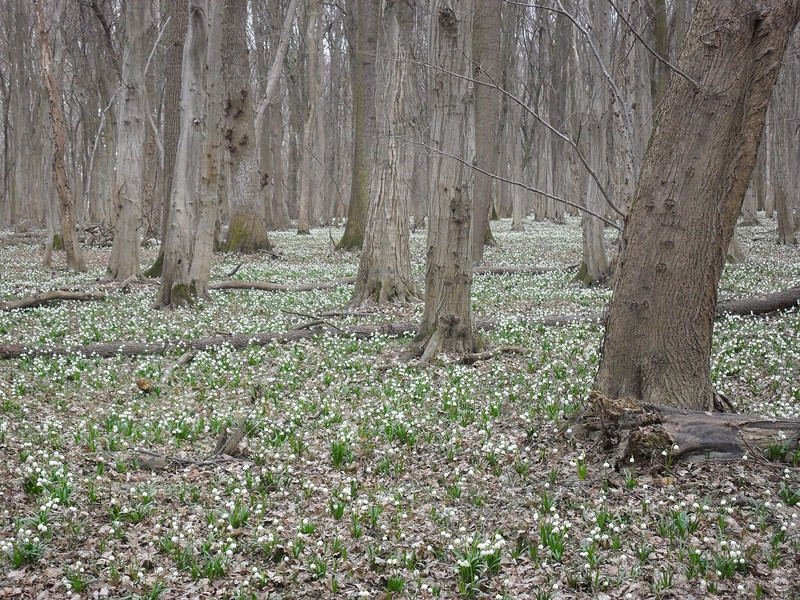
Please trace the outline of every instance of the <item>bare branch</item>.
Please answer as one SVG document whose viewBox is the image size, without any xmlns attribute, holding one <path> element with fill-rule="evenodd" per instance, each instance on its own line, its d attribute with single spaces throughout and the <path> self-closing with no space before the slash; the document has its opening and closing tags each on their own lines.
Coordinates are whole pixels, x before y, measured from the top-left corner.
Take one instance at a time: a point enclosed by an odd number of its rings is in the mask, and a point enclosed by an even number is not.
<svg viewBox="0 0 800 600">
<path fill-rule="evenodd" d="M 617 14 L 637 39 L 653 56 L 663 64 L 684 78 L 696 88 L 698 88 L 699 84 L 675 65 L 674 65 L 651 48 L 624 16 L 612 0 L 608 0 L 610 4 Z"/>
<path fill-rule="evenodd" d="M 145 109 L 152 132 L 153 138 L 157 148 L 159 156 L 159 164 L 162 171 L 164 166 L 164 149 L 161 141 L 159 132 L 153 120 L 149 105 L 148 95 L 145 90 L 144 97 Z M 168 17 L 158 34 L 157 38 L 149 55 L 144 68 L 143 77 L 146 80 L 147 73 L 156 49 L 172 17 Z"/>
<path fill-rule="evenodd" d="M 545 197 L 575 208 L 585 213 L 593 216 L 619 231 L 623 230 L 618 224 L 578 204 L 527 185 L 521 182 L 509 179 L 493 173 L 490 173 L 459 157 L 448 153 L 443 152 L 425 143 L 396 136 L 399 139 L 405 142 L 420 145 L 429 150 L 438 154 L 455 160 L 463 165 L 498 181 L 519 187 L 533 193 L 539 194 Z"/>
<path fill-rule="evenodd" d="M 581 163 L 597 186 L 600 192 L 612 210 L 624 218 L 625 213 L 619 209 L 611 199 L 605 188 L 575 141 L 545 120 L 522 99 L 493 82 L 480 81 L 468 76 L 450 71 L 441 67 L 420 61 L 412 61 L 419 65 L 436 69 L 448 75 L 468 80 L 476 84 L 486 86 L 496 90 L 518 105 L 535 119 L 543 126 L 572 148 Z M 569 204 L 571 204 L 563 199 L 556 197 L 551 198 Z M 546 194 L 537 190 L 531 189 L 537 193 Z"/>
</svg>

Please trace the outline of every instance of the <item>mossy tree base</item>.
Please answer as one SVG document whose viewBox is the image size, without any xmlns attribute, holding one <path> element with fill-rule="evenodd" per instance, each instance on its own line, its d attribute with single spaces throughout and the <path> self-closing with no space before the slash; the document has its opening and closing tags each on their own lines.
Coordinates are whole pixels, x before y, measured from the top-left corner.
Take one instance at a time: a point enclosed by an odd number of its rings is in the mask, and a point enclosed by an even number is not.
<svg viewBox="0 0 800 600">
<path fill-rule="evenodd" d="M 581 261 L 577 274 L 573 277 L 573 281 L 580 283 L 588 287 L 595 286 L 599 286 L 605 284 L 608 280 L 610 273 L 602 273 L 595 275 L 590 274 L 588 265 L 587 265 L 586 261 Z"/>
<path fill-rule="evenodd" d="M 414 289 L 413 280 L 409 284 L 390 273 L 383 273 L 374 278 L 365 277 L 366 281 L 360 281 L 360 276 L 356 281 L 356 287 L 353 297 L 349 303 L 350 306 L 358 306 L 365 303 L 383 304 L 390 303 L 406 303 L 417 299 Z"/>
<path fill-rule="evenodd" d="M 143 276 L 150 278 L 157 278 L 161 276 L 163 267 L 164 256 L 163 247 L 162 247 L 155 261 L 151 267 L 144 271 Z"/>
<path fill-rule="evenodd" d="M 221 250 L 227 252 L 239 252 L 247 254 L 252 254 L 262 250 L 272 250 L 272 245 L 269 239 L 267 231 L 261 219 L 251 211 L 241 210 L 231 215 L 231 220 L 227 235 Z"/>
<path fill-rule="evenodd" d="M 351 230 L 346 227 L 344 235 L 336 245 L 335 249 L 341 251 L 358 251 L 363 247 L 364 233 L 363 228 L 361 231 L 357 231 L 355 227 Z"/>
</svg>

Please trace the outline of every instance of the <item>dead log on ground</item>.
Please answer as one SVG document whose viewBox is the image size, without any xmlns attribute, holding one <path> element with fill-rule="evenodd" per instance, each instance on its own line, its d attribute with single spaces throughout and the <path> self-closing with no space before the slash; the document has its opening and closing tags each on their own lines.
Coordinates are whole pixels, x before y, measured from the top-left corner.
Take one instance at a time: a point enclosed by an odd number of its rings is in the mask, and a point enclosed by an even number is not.
<svg viewBox="0 0 800 600">
<path fill-rule="evenodd" d="M 576 269 L 578 265 L 569 265 L 571 266 L 550 268 L 544 267 L 531 267 L 501 266 L 484 266 L 474 267 L 473 274 L 494 274 L 498 275 L 513 274 L 541 274 L 566 271 Z"/>
<path fill-rule="evenodd" d="M 416 332 L 416 325 L 409 323 L 387 323 L 375 325 L 364 325 L 345 330 L 317 327 L 309 328 L 306 324 L 297 329 L 280 332 L 268 332 L 212 336 L 190 340 L 182 339 L 148 343 L 127 342 L 117 343 L 101 343 L 63 347 L 55 346 L 27 347 L 20 345 L 0 345 L 0 359 L 13 359 L 23 357 L 61 356 L 78 355 L 103 358 L 121 356 L 158 355 L 176 351 L 187 352 L 194 350 L 205 350 L 226 345 L 238 350 L 253 345 L 266 345 L 273 342 L 281 343 L 313 338 L 321 334 L 354 336 L 358 339 L 365 339 L 377 334 L 390 335 L 404 335 Z"/>
<path fill-rule="evenodd" d="M 208 288 L 217 290 L 234 289 L 250 289 L 262 291 L 289 292 L 309 291 L 329 289 L 346 285 L 355 284 L 356 277 L 347 277 L 331 281 L 294 285 L 288 285 L 263 282 L 258 282 L 239 280 L 229 280 L 213 282 L 209 283 Z"/>
<path fill-rule="evenodd" d="M 587 409 L 574 421 L 572 434 L 601 440 L 611 450 L 616 467 L 633 466 L 657 469 L 668 461 L 683 460 L 724 460 L 761 459 L 780 445 L 782 455 L 793 456 L 798 450 L 800 435 L 800 420 L 788 419 L 775 419 L 753 415 L 699 412 L 644 404 L 633 398 L 610 399 L 595 391 L 590 394 Z M 632 456 L 635 463 L 629 464 Z"/>
<path fill-rule="evenodd" d="M 107 296 L 102 290 L 84 291 L 70 291 L 54 290 L 15 300 L 7 301 L 0 301 L 0 310 L 7 311 L 18 309 L 37 307 L 55 301 L 90 301 L 101 300 Z"/>
<path fill-rule="evenodd" d="M 719 303 L 717 307 L 717 315 L 731 314 L 747 316 L 748 315 L 761 315 L 784 310 L 787 310 L 800 305 L 800 287 L 795 287 L 785 290 L 761 296 L 723 302 Z"/>
<path fill-rule="evenodd" d="M 376 334 L 401 336 L 417 334 L 417 325 L 412 323 L 388 323 L 358 326 L 346 329 L 341 329 L 330 326 L 324 328 L 315 326 L 325 322 L 319 320 L 312 329 L 308 323 L 297 329 L 281 332 L 269 332 L 212 336 L 193 340 L 176 340 L 154 343 L 104 343 L 66 347 L 46 346 L 36 348 L 17 345 L 0 345 L 0 359 L 14 359 L 24 355 L 32 357 L 81 354 L 87 356 L 106 357 L 117 356 L 156 355 L 179 350 L 183 352 L 208 349 L 226 344 L 238 349 L 252 345 L 265 345 L 274 341 L 285 342 L 312 338 L 325 332 L 331 335 L 344 335 L 364 339 Z M 800 295 L 800 287 L 766 296 L 723 303 L 718 306 L 718 314 L 764 314 L 797 306 Z M 589 313 L 581 315 L 529 317 L 519 316 L 517 322 L 528 324 L 541 324 L 547 326 L 567 325 L 578 322 L 603 323 L 604 313 Z M 502 321 L 497 319 L 478 319 L 475 325 L 482 330 L 492 330 L 501 325 Z M 306 286 L 335 284 L 327 281 L 325 284 L 308 284 L 292 288 L 300 292 L 311 288 Z M 104 297 L 103 292 L 91 292 Z M 8 303 L 0 303 L 1 308 Z M 57 292 L 64 295 L 70 292 Z M 288 289 L 293 286 L 281 286 Z M 38 296 L 47 296 L 49 292 Z"/>
</svg>

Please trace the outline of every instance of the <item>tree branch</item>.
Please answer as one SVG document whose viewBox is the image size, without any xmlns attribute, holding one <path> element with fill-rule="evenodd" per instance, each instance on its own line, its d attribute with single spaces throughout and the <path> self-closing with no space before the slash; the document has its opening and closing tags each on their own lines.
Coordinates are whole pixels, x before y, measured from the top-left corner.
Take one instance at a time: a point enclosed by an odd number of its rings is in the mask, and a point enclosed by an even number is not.
<svg viewBox="0 0 800 600">
<path fill-rule="evenodd" d="M 448 153 L 443 152 L 425 143 L 396 136 L 396 138 L 409 143 L 421 145 L 427 149 L 438 154 L 455 160 L 467 167 L 494 179 L 498 181 L 519 187 L 533 193 L 539 194 L 545 197 L 572 207 L 595 217 L 619 231 L 623 230 L 618 224 L 578 204 L 527 185 L 523 183 L 503 177 L 494 173 L 490 173 L 459 157 Z"/>
</svg>

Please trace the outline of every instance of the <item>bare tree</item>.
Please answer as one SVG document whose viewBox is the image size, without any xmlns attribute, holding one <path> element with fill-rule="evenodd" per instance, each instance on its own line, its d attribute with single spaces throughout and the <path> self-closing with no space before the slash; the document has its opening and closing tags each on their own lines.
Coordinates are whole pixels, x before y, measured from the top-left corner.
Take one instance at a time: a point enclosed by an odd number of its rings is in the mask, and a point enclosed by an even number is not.
<svg viewBox="0 0 800 600">
<path fill-rule="evenodd" d="M 108 275 L 115 279 L 126 279 L 131 276 L 140 274 L 139 260 L 141 205 L 144 188 L 145 162 L 146 112 L 144 70 L 147 59 L 147 43 L 150 27 L 150 3 L 142 1 L 125 3 L 125 38 L 121 69 L 123 89 L 120 95 L 120 106 L 118 114 L 118 148 L 116 174 L 116 218 L 114 224 L 114 239 L 108 266 Z"/>
<path fill-rule="evenodd" d="M 472 259 L 470 234 L 472 211 L 473 164 L 475 148 L 474 107 L 474 82 L 472 78 L 472 1 L 468 0 L 453 3 L 446 0 L 436 0 L 430 22 L 429 45 L 432 110 L 431 139 L 435 151 L 430 170 L 430 188 L 432 195 L 429 211 L 425 308 L 418 333 L 407 349 L 407 356 L 420 355 L 425 362 L 442 351 L 457 352 L 472 352 L 480 346 L 471 305 Z"/>
<path fill-rule="evenodd" d="M 193 303 L 197 294 L 196 283 L 190 275 L 194 252 L 194 244 L 197 234 L 197 194 L 200 184 L 202 155 L 204 148 L 205 129 L 207 125 L 207 107 L 205 87 L 205 74 L 207 65 L 208 41 L 207 0 L 190 0 L 188 16 L 189 20 L 182 61 L 181 116 L 181 127 L 172 186 L 166 238 L 164 242 L 164 258 L 163 269 L 156 306 L 177 306 Z"/>
<path fill-rule="evenodd" d="M 376 126 L 375 103 L 375 55 L 378 29 L 377 14 L 379 3 L 375 0 L 348 0 L 346 6 L 351 23 L 350 34 L 350 52 L 353 105 L 353 140 L 354 148 L 351 189 L 346 228 L 342 238 L 337 245 L 337 249 L 350 250 L 360 249 L 362 245 L 370 195 L 370 183 Z"/>
<path fill-rule="evenodd" d="M 632 397 L 648 404 L 709 411 L 717 404 L 710 376 L 710 354 L 718 284 L 728 247 L 755 162 L 768 104 L 790 34 L 800 19 L 800 0 L 777 2 L 758 0 L 748 3 L 746 12 L 735 1 L 699 0 L 677 66 L 698 84 L 681 77 L 672 77 L 655 124 L 625 232 L 625 248 L 608 315 L 601 362 L 595 388 L 609 399 Z"/>
<path fill-rule="evenodd" d="M 297 234 L 310 234 L 310 219 L 312 184 L 312 164 L 314 159 L 313 142 L 316 113 L 319 101 L 318 95 L 317 66 L 319 55 L 319 13 L 317 0 L 310 0 L 308 17 L 307 44 L 308 57 L 306 74 L 307 78 L 308 102 L 303 131 L 300 168 L 301 185 L 299 202 L 298 223 Z"/>
<path fill-rule="evenodd" d="M 406 140 L 410 137 L 413 127 L 414 112 L 409 99 L 412 82 L 410 65 L 407 60 L 407 39 L 412 35 L 413 21 L 413 9 L 406 1 L 382 0 L 378 43 L 379 65 L 377 83 L 379 108 L 377 149 L 373 198 L 369 205 L 365 237 L 353 296 L 351 303 L 358 304 L 370 299 L 380 303 L 388 301 L 407 301 L 416 295 L 413 277 L 411 273 L 408 229 L 409 211 L 409 182 L 413 168 L 413 156 Z"/>
<path fill-rule="evenodd" d="M 487 83 L 495 85 L 476 85 L 475 111 L 476 129 L 476 165 L 481 171 L 496 174 L 499 150 L 499 90 L 495 87 L 500 80 L 500 52 L 502 0 L 487 0 L 479 4 L 474 15 L 473 32 L 473 44 L 474 76 L 479 83 Z M 484 245 L 495 243 L 489 224 L 489 214 L 495 181 L 492 177 L 478 172 L 475 176 L 475 186 L 473 202 L 472 247 L 473 261 L 477 264 L 482 263 Z"/>
<path fill-rule="evenodd" d="M 72 271 L 85 271 L 85 265 L 76 233 L 74 215 L 74 203 L 64 163 L 66 144 L 65 120 L 60 91 L 57 85 L 52 63 L 52 54 L 47 29 L 44 0 L 35 0 L 37 31 L 41 54 L 41 64 L 47 91 L 53 148 L 53 177 L 60 204 L 63 241 L 67 257 L 67 268 Z"/>
<path fill-rule="evenodd" d="M 246 38 L 248 15 L 246 0 L 226 0 L 225 5 L 225 18 L 223 48 L 226 91 L 225 107 L 227 120 L 225 135 L 228 165 L 228 196 L 230 203 L 229 229 L 223 246 L 225 250 L 252 253 L 258 250 L 271 248 L 264 220 L 265 215 L 259 169 L 259 149 L 256 145 L 256 118 L 253 88 L 251 82 L 249 52 Z"/>
</svg>

